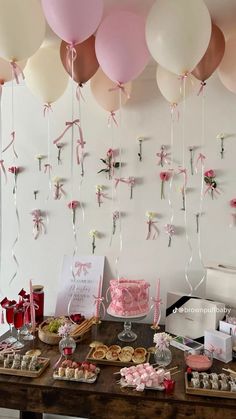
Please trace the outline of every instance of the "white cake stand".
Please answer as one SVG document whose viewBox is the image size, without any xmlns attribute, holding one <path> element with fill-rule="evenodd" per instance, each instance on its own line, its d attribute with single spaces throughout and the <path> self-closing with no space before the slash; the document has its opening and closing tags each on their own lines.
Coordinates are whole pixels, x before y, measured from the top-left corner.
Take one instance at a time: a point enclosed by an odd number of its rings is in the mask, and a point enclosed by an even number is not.
<svg viewBox="0 0 236 419">
<path fill-rule="evenodd" d="M 116 315 L 110 312 L 109 308 L 108 307 L 107 312 L 110 316 L 124 320 L 124 329 L 118 334 L 118 338 L 120 341 L 127 342 L 132 342 L 136 340 L 137 338 L 137 334 L 132 331 L 132 321 L 137 320 L 135 319 L 143 320 L 146 316 L 148 313 L 148 312 L 141 315 L 131 316 L 124 316 Z"/>
</svg>

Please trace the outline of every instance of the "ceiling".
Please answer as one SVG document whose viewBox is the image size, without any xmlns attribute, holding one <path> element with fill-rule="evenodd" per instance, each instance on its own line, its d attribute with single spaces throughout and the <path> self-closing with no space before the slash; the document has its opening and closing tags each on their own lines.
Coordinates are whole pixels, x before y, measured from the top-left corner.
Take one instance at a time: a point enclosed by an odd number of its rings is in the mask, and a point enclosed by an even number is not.
<svg viewBox="0 0 236 419">
<path fill-rule="evenodd" d="M 215 24 L 219 26 L 224 33 L 226 39 L 230 36 L 234 34 L 236 35 L 236 0 L 204 0 L 208 8 L 212 18 Z M 124 9 L 138 13 L 142 14 L 146 16 L 155 0 L 104 0 L 104 16 L 108 15 L 111 11 L 116 10 Z M 59 41 L 55 34 L 54 34 L 49 27 L 47 30 L 45 44 L 52 43 Z M 194 0 L 188 0 L 191 1 L 196 1 Z"/>
</svg>

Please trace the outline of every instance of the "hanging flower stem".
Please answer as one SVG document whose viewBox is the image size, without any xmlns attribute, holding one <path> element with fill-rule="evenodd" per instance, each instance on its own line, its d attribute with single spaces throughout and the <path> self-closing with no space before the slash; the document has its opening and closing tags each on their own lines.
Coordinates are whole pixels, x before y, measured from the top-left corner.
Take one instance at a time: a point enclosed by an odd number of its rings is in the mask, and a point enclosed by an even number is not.
<svg viewBox="0 0 236 419">
<path fill-rule="evenodd" d="M 138 155 L 140 163 L 142 160 L 142 139 L 138 139 L 139 143 L 139 151 Z"/>
<path fill-rule="evenodd" d="M 224 138 L 225 137 L 221 138 L 221 149 L 220 153 L 221 155 L 221 159 L 225 158 L 224 157 Z"/>
</svg>

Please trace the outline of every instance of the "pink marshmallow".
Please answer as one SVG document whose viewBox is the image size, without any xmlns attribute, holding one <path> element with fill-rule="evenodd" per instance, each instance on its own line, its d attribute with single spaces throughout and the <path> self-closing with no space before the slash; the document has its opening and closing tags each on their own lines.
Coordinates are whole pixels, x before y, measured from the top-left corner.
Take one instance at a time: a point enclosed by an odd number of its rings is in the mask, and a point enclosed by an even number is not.
<svg viewBox="0 0 236 419">
<path fill-rule="evenodd" d="M 149 379 L 146 383 L 146 387 L 150 387 L 149 388 L 153 386 L 153 381 Z"/>
</svg>

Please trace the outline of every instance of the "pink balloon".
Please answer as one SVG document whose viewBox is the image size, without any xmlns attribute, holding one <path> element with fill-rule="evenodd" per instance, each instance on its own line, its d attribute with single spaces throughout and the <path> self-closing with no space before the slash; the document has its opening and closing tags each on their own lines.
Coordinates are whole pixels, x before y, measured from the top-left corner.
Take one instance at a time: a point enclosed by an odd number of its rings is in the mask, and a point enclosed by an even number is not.
<svg viewBox="0 0 236 419">
<path fill-rule="evenodd" d="M 101 67 L 106 75 L 112 80 L 116 82 L 125 83 L 134 79 L 143 71 L 150 57 L 145 38 L 145 21 L 144 17 L 125 11 L 121 11 L 112 14 L 106 17 L 100 26 L 97 32 L 95 44 L 96 54 Z"/>
<path fill-rule="evenodd" d="M 56 34 L 62 39 L 68 43 L 72 43 L 74 44 L 83 42 L 85 40 L 95 32 L 101 20 L 103 12 L 103 0 L 42 0 L 42 5 L 45 17 L 49 25 Z"/>
</svg>

